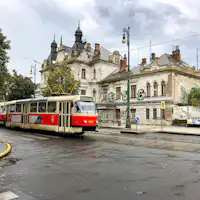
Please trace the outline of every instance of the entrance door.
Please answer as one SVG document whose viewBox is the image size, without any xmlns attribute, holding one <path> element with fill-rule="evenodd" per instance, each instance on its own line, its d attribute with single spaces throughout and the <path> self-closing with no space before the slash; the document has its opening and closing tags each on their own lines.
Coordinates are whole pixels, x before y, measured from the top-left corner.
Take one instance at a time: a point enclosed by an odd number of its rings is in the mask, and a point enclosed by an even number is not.
<svg viewBox="0 0 200 200">
<path fill-rule="evenodd" d="M 28 103 L 27 103 L 23 104 L 22 108 L 23 106 L 22 115 L 22 120 L 21 127 L 24 128 L 28 128 Z"/>
<path fill-rule="evenodd" d="M 68 132 L 70 131 L 71 117 L 71 102 L 60 102 L 59 105 L 59 117 L 58 132 Z"/>
</svg>

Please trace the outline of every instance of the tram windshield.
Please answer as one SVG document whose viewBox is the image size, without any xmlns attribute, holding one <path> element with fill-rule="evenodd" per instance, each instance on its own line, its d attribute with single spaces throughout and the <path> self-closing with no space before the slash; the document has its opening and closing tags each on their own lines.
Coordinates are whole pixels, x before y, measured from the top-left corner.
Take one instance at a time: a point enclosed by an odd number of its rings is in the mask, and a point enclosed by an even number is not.
<svg viewBox="0 0 200 200">
<path fill-rule="evenodd" d="M 74 106 L 74 110 L 77 114 L 77 112 L 80 113 L 97 113 L 96 106 L 94 102 L 87 102 L 77 101 L 79 102 L 75 102 Z"/>
</svg>

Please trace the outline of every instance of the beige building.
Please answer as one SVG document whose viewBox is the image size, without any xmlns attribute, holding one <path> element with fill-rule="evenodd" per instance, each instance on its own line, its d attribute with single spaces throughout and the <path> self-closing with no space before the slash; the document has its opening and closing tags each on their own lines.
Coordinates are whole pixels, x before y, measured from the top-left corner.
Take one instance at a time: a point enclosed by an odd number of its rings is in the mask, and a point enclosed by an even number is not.
<svg viewBox="0 0 200 200">
<path fill-rule="evenodd" d="M 83 95 L 95 96 L 97 103 L 100 99 L 99 85 L 97 83 L 105 78 L 110 73 L 119 69 L 121 56 L 118 51 L 112 53 L 103 47 L 96 43 L 92 49 L 91 44 L 84 41 L 82 39 L 83 34 L 79 25 L 75 33 L 75 41 L 73 46 L 71 47 L 63 45 L 62 37 L 58 48 L 55 39 L 51 44 L 51 50 L 50 54 L 47 59 L 43 62 L 41 71 L 41 84 L 40 86 L 41 90 L 47 86 L 48 74 L 51 69 L 49 63 L 62 62 L 60 61 L 66 60 L 69 67 L 70 66 L 77 80 L 80 80 L 80 94 Z"/>
<path fill-rule="evenodd" d="M 130 91 L 131 98 L 130 101 L 130 107 L 132 123 L 134 122 L 136 117 L 140 117 L 140 124 L 161 124 L 161 116 L 163 116 L 164 122 L 166 125 L 171 123 L 173 118 L 173 107 L 187 102 L 187 94 L 191 88 L 200 85 L 200 72 L 197 72 L 194 68 L 190 66 L 181 59 L 181 55 L 178 45 L 175 50 L 170 54 L 165 54 L 157 58 L 153 52 L 150 63 L 146 64 L 146 58 L 142 58 L 142 63 L 137 67 L 132 68 L 131 72 Z M 123 101 L 122 95 L 127 89 L 127 72 L 123 70 L 126 65 L 126 57 L 121 63 L 121 71 L 119 68 L 118 72 L 114 72 L 98 83 L 101 90 L 100 102 L 98 105 L 99 113 L 102 123 L 112 123 L 116 125 L 118 121 L 125 125 L 127 105 L 126 107 L 126 101 Z M 144 99 L 137 99 L 140 89 L 144 90 Z M 166 108 L 164 111 L 160 109 L 161 100 L 166 102 Z M 112 95 L 113 93 L 113 98 L 108 98 Z"/>
</svg>

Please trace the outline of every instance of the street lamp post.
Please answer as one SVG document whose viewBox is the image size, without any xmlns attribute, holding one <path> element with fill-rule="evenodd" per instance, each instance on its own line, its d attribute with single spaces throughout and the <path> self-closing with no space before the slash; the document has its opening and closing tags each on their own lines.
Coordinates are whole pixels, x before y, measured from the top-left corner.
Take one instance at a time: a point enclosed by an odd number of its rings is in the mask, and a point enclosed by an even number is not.
<svg viewBox="0 0 200 200">
<path fill-rule="evenodd" d="M 34 77 L 34 83 L 36 86 L 36 63 L 35 65 L 31 65 L 30 75 L 32 75 L 33 73 Z M 35 89 L 34 91 L 34 99 L 35 97 Z"/>
<path fill-rule="evenodd" d="M 122 42 L 123 44 L 127 43 L 128 49 L 128 73 L 127 88 L 127 113 L 126 124 L 126 128 L 131 128 L 130 113 L 130 27 L 127 28 L 129 29 L 125 28 L 123 30 L 123 38 Z M 127 36 L 127 40 L 126 42 L 126 38 Z"/>
<path fill-rule="evenodd" d="M 198 59 L 199 53 L 198 55 L 199 49 L 198 47 L 196 51 L 197 63 L 197 72 L 198 70 Z"/>
</svg>

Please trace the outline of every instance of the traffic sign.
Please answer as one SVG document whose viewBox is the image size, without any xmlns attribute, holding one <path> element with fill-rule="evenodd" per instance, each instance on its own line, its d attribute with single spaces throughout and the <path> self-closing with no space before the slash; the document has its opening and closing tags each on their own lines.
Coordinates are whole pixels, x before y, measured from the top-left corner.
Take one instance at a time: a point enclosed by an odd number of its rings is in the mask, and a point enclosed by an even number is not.
<svg viewBox="0 0 200 200">
<path fill-rule="evenodd" d="M 138 124 L 140 120 L 139 117 L 136 117 L 135 119 L 135 123 Z"/>
<path fill-rule="evenodd" d="M 163 111 L 166 107 L 165 101 L 161 101 L 161 109 L 163 109 Z"/>
</svg>

